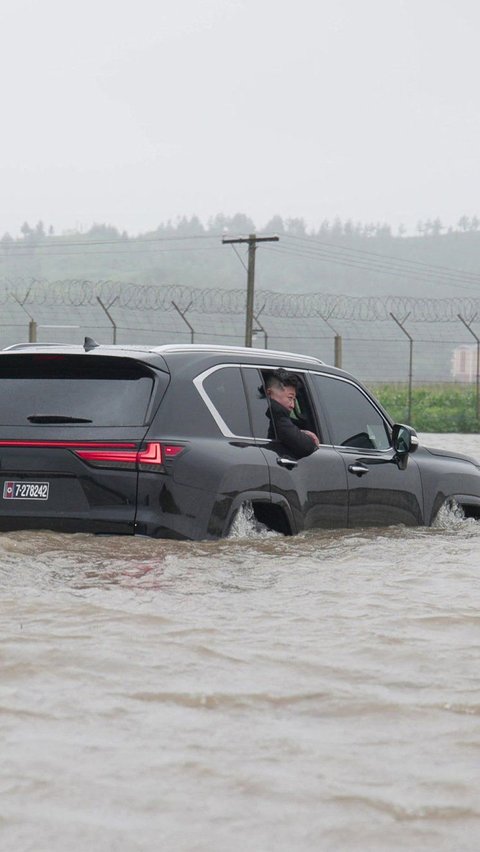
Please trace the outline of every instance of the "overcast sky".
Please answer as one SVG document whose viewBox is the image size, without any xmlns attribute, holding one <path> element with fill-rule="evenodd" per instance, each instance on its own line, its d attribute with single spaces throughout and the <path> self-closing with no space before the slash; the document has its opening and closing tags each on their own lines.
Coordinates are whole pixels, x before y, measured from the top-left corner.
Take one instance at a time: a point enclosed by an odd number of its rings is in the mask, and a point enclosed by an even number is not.
<svg viewBox="0 0 480 852">
<path fill-rule="evenodd" d="M 0 231 L 17 235 L 23 222 L 52 224 L 57 232 L 105 221 L 135 235 L 181 215 L 197 215 L 204 221 L 217 213 L 246 212 L 260 228 L 271 216 L 302 217 L 314 228 L 326 217 L 404 224 L 413 230 L 418 220 L 440 216 L 445 225 L 455 224 L 462 214 L 480 214 L 479 0 L 214 0 L 81 0 L 2 0 L 0 15 L 0 66 L 3 80 L 0 143 Z"/>
</svg>

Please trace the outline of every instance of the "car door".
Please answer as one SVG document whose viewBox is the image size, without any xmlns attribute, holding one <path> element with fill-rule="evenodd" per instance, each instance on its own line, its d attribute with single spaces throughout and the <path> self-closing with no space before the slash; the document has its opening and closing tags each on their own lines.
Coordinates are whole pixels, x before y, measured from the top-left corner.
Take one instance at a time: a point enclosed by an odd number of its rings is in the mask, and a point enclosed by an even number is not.
<svg viewBox="0 0 480 852">
<path fill-rule="evenodd" d="M 207 493 L 214 496 L 215 502 L 213 509 L 207 508 L 212 514 L 208 532 L 217 535 L 223 534 L 229 514 L 247 500 L 270 502 L 269 473 L 266 461 L 251 432 L 247 403 L 240 366 L 233 364 L 216 364 L 194 378 L 193 383 L 218 428 L 211 430 L 210 423 L 206 430 L 199 430 L 198 420 L 194 421 L 196 452 L 186 459 L 184 484 L 190 484 L 194 480 L 203 492 L 204 510 L 208 502 Z"/>
<path fill-rule="evenodd" d="M 269 465 L 271 494 L 274 502 L 287 502 L 297 528 L 293 532 L 318 527 L 333 528 L 347 526 L 348 495 L 346 470 L 341 455 L 330 445 L 322 443 L 320 448 L 305 458 L 294 459 L 278 441 L 268 439 L 269 417 L 269 403 L 266 396 L 262 373 L 258 368 L 243 366 L 243 373 L 253 433 Z M 322 442 L 322 427 L 315 417 L 315 429 Z M 293 371 L 298 375 L 304 375 L 299 371 Z"/>
<path fill-rule="evenodd" d="M 344 462 L 348 487 L 348 526 L 379 526 L 395 524 L 417 525 L 423 523 L 423 497 L 420 473 L 414 458 L 409 457 L 406 468 L 401 470 L 395 461 L 389 425 L 371 397 L 358 385 L 348 378 L 317 373 L 310 377 L 317 403 L 326 420 L 331 441 Z"/>
</svg>

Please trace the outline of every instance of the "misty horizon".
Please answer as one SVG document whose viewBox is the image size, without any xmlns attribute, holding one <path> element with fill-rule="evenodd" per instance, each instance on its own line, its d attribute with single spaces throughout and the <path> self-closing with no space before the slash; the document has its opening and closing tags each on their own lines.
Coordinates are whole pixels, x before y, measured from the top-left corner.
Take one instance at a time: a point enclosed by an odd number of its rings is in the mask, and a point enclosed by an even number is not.
<svg viewBox="0 0 480 852">
<path fill-rule="evenodd" d="M 299 0 L 295 7 L 270 0 L 179 0 L 174 4 L 140 0 L 133 10 L 108 0 L 99 4 L 86 0 L 80 8 L 54 0 L 40 4 L 20 0 L 0 10 L 2 45 L 0 61 L 6 83 L 2 106 L 0 234 L 18 235 L 23 222 L 52 224 L 56 232 L 83 230 L 100 221 L 133 235 L 155 230 L 160 223 L 196 216 L 205 224 L 221 210 L 228 217 L 241 210 L 262 229 L 274 215 L 305 220 L 309 229 L 318 229 L 323 219 L 388 224 L 395 233 L 402 224 L 413 235 L 418 223 L 439 218 L 445 227 L 454 227 L 462 216 L 475 217 L 480 193 L 477 35 L 480 22 L 480 8 L 474 0 L 443 0 L 355 1 Z"/>
</svg>

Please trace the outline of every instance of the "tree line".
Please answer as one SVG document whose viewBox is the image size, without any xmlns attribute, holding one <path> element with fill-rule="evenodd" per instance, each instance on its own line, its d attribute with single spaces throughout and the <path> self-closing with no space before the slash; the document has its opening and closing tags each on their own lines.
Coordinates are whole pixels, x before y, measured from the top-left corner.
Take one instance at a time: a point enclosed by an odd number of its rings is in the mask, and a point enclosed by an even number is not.
<svg viewBox="0 0 480 852">
<path fill-rule="evenodd" d="M 362 222 L 336 217 L 332 220 L 324 219 L 318 228 L 309 227 L 304 218 L 284 218 L 276 214 L 260 229 L 248 215 L 240 213 L 230 216 L 220 213 L 208 220 L 205 224 L 196 215 L 189 217 L 185 216 L 159 224 L 156 229 L 131 237 L 125 230 L 121 231 L 113 225 L 104 223 L 93 223 L 88 230 L 74 229 L 57 233 L 52 224 L 46 226 L 42 219 L 32 226 L 25 220 L 20 229 L 21 237 L 14 238 L 6 231 L 0 239 L 0 247 L 4 250 L 19 244 L 35 244 L 52 237 L 73 239 L 126 240 L 159 236 L 193 236 L 215 234 L 226 232 L 248 234 L 258 231 L 299 237 L 381 239 L 407 238 L 407 228 L 401 223 L 395 231 L 387 222 Z M 425 237 L 478 231 L 480 227 L 480 219 L 476 214 L 470 217 L 464 214 L 459 219 L 455 225 L 445 226 L 439 217 L 418 221 L 415 231 L 416 236 Z"/>
</svg>

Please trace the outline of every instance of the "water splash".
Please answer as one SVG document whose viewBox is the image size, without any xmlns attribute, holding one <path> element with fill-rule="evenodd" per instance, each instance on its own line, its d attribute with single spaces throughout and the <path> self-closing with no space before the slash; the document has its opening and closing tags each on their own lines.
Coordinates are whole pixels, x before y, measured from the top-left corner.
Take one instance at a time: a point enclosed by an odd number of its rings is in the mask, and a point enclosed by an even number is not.
<svg viewBox="0 0 480 852">
<path fill-rule="evenodd" d="M 475 528 L 478 526 L 478 522 L 472 518 L 467 518 L 463 509 L 453 498 L 449 498 L 441 507 L 431 527 L 438 529 L 452 530 L 467 526 Z"/>
<path fill-rule="evenodd" d="M 231 526 L 228 538 L 245 538 L 270 537 L 277 536 L 280 534 L 271 530 L 265 525 L 261 523 L 256 519 L 253 507 L 251 501 L 245 501 L 237 512 Z"/>
</svg>

